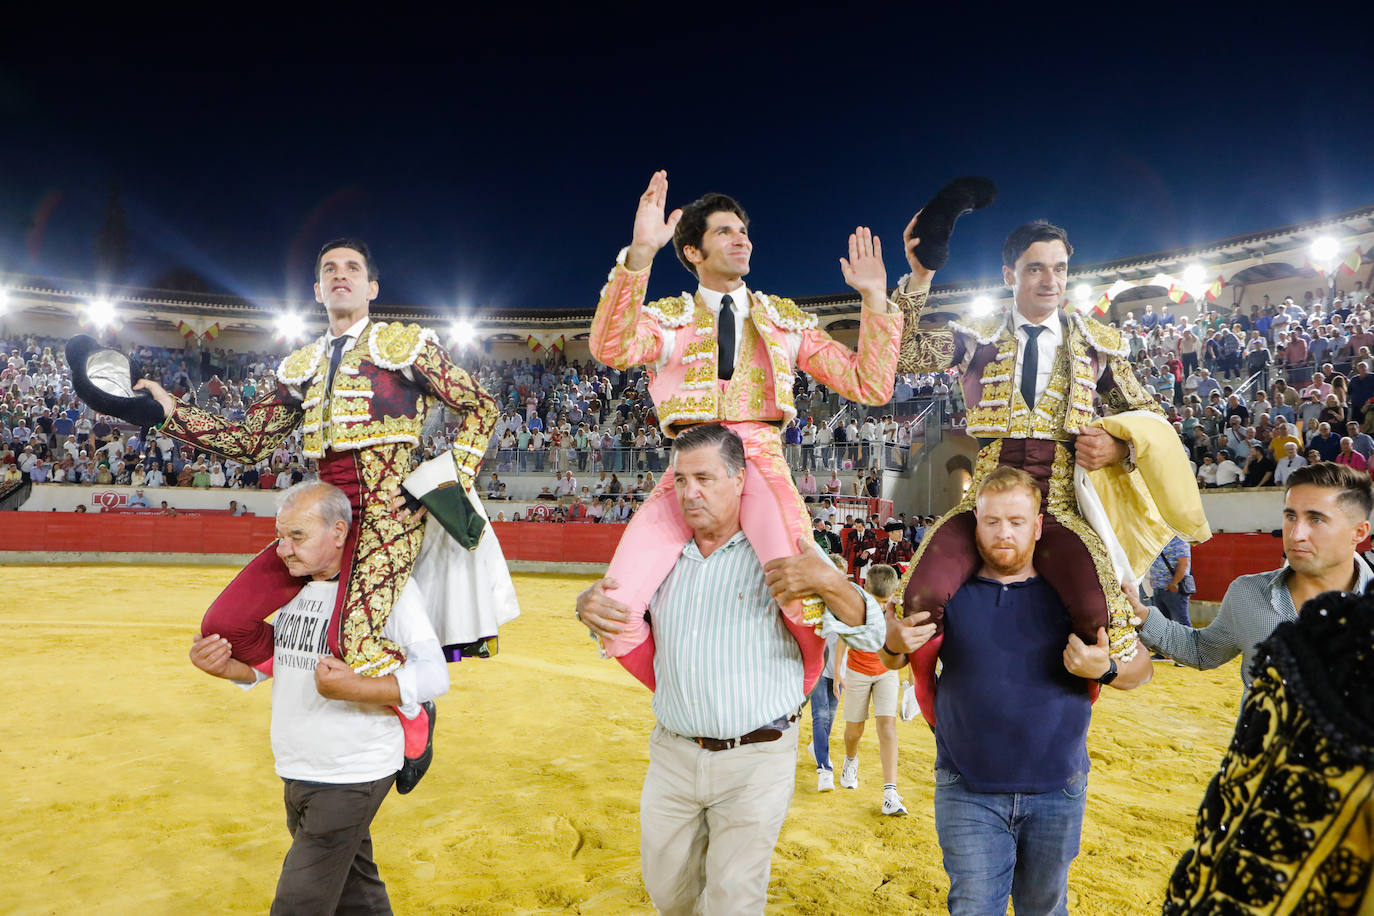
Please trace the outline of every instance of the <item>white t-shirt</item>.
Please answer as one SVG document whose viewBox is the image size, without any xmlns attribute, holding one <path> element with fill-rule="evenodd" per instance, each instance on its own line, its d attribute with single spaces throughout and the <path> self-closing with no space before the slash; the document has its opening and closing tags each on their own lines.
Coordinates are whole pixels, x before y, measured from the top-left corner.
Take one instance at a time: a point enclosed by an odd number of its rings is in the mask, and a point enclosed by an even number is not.
<svg viewBox="0 0 1374 916">
<path fill-rule="evenodd" d="M 283 778 L 328 783 L 359 783 L 380 779 L 398 771 L 403 764 L 404 744 L 402 729 L 393 707 L 326 699 L 316 692 L 314 670 L 320 656 L 327 653 L 327 631 L 339 583 L 335 581 L 310 581 L 273 620 L 274 633 L 271 738 L 277 774 Z M 407 649 L 407 668 L 419 649 L 443 662 L 437 637 L 423 609 L 418 588 L 405 588 L 385 624 L 383 635 Z M 402 684 L 402 700 L 417 700 Z"/>
</svg>

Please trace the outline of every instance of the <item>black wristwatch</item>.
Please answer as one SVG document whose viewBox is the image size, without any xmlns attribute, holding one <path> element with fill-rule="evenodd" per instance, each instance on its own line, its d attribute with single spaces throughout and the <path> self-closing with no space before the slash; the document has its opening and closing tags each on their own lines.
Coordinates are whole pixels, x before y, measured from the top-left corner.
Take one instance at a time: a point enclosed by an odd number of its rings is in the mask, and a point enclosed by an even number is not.
<svg viewBox="0 0 1374 916">
<path fill-rule="evenodd" d="M 1105 685 L 1109 685 L 1115 680 L 1118 675 L 1118 668 L 1115 658 L 1109 658 L 1109 669 L 1096 679 L 1098 683 Z"/>
</svg>

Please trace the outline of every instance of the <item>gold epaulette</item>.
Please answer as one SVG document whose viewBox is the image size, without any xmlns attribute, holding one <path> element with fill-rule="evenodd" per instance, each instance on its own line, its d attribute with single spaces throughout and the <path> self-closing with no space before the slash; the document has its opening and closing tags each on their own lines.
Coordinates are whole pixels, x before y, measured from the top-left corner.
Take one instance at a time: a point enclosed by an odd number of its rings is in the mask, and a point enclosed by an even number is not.
<svg viewBox="0 0 1374 916">
<path fill-rule="evenodd" d="M 425 329 L 414 323 L 404 324 L 397 322 L 379 322 L 374 325 L 368 339 L 369 354 L 373 362 L 382 368 L 397 371 L 412 365 L 427 342 L 437 342 L 437 335 L 431 330 Z"/>
<path fill-rule="evenodd" d="M 1079 327 L 1091 347 L 1102 354 L 1118 356 L 1129 356 L 1129 349 L 1124 343 L 1120 330 L 1108 326 L 1094 319 L 1084 317 L 1078 311 L 1071 312 L 1074 321 Z"/>
<path fill-rule="evenodd" d="M 996 314 L 973 321 L 966 325 L 952 320 L 948 326 L 951 331 L 971 337 L 980 345 L 986 345 L 994 343 L 1007 325 L 1007 313 L 1003 311 Z"/>
<path fill-rule="evenodd" d="M 759 294 L 764 306 L 764 311 L 771 323 L 783 330 L 798 332 L 814 328 L 818 326 L 818 318 L 799 307 L 794 300 L 785 297 Z"/>
<path fill-rule="evenodd" d="M 691 294 L 684 292 L 681 296 L 669 297 L 653 301 L 643 306 L 644 311 L 665 327 L 676 329 L 686 326 L 692 319 L 695 306 L 694 298 Z"/>
<path fill-rule="evenodd" d="M 321 337 L 312 343 L 297 349 L 286 356 L 279 365 L 277 372 L 278 379 L 287 386 L 301 386 L 314 377 L 319 367 L 324 347 L 324 338 Z"/>
</svg>

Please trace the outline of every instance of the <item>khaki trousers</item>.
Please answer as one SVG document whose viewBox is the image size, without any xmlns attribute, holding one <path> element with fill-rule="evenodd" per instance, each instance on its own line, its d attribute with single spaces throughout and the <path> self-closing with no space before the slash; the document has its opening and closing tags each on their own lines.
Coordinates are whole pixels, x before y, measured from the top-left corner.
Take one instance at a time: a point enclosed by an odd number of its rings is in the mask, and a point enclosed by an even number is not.
<svg viewBox="0 0 1374 916">
<path fill-rule="evenodd" d="M 795 723 L 776 741 L 711 752 L 656 725 L 650 737 L 650 762 L 641 797 L 641 856 L 643 880 L 654 905 L 666 916 L 695 913 L 710 914 L 764 913 L 772 854 L 794 792 L 798 733 Z"/>
</svg>

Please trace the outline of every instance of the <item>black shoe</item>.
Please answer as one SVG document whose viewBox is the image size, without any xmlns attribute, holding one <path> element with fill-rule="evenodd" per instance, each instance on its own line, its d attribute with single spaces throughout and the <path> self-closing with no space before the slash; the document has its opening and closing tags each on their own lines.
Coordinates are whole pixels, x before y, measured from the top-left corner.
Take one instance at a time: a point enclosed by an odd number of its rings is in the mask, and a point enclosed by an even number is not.
<svg viewBox="0 0 1374 916">
<path fill-rule="evenodd" d="M 437 710 L 433 701 L 427 701 L 421 705 L 428 715 L 428 739 L 424 752 L 417 758 L 405 758 L 401 769 L 397 775 L 395 785 L 399 794 L 407 794 L 414 789 L 430 767 L 433 756 L 433 737 L 437 715 Z"/>
</svg>

